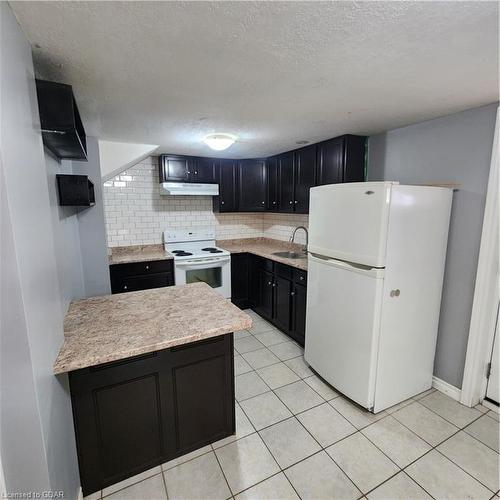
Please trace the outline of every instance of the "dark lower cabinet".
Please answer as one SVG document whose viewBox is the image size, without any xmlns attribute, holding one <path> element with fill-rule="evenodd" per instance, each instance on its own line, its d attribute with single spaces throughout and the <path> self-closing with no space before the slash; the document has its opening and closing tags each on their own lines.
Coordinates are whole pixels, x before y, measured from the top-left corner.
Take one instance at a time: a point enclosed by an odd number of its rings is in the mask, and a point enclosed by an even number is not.
<svg viewBox="0 0 500 500">
<path fill-rule="evenodd" d="M 251 308 L 261 316 L 302 345 L 305 343 L 305 332 L 307 285 L 307 271 L 295 268 L 250 254 L 232 254 L 232 302 L 242 309 Z"/>
<path fill-rule="evenodd" d="M 110 265 L 110 273 L 111 289 L 112 293 L 121 293 L 170 286 L 174 285 L 174 281 L 173 260 L 154 261 L 122 264 L 114 264 Z"/>
<path fill-rule="evenodd" d="M 235 433 L 234 395 L 233 334 L 226 335 L 107 364 L 71 372 L 69 376 L 81 482 L 84 496 L 155 466 Z"/>
</svg>

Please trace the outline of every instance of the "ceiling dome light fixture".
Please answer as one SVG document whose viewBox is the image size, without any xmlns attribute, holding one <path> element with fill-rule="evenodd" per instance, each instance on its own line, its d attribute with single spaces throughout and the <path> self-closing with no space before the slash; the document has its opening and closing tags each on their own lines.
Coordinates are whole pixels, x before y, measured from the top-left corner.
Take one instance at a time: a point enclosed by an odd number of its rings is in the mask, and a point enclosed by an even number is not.
<svg viewBox="0 0 500 500">
<path fill-rule="evenodd" d="M 209 146 L 212 150 L 220 151 L 224 150 L 228 148 L 237 140 L 237 136 L 231 134 L 223 133 L 215 133 L 206 136 L 203 140 L 204 143 Z"/>
</svg>

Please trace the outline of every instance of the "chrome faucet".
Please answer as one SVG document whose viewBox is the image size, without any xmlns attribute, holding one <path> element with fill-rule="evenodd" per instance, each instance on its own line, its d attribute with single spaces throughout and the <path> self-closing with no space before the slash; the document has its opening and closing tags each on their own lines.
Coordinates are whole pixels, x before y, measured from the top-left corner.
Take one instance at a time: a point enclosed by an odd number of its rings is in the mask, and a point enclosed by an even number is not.
<svg viewBox="0 0 500 500">
<path fill-rule="evenodd" d="M 306 237 L 306 244 L 304 248 L 303 246 L 303 251 L 305 252 L 307 251 L 308 241 L 308 231 L 306 227 L 302 226 L 297 226 L 293 231 L 291 236 L 290 237 L 289 241 L 290 243 L 294 243 L 294 240 L 296 233 L 299 229 L 303 229 L 305 233 Z"/>
</svg>

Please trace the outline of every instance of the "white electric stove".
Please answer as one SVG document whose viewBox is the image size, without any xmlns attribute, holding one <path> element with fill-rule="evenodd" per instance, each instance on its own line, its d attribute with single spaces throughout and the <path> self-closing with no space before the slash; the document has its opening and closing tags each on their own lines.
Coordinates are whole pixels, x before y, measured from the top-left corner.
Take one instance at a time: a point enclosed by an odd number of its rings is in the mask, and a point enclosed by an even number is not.
<svg viewBox="0 0 500 500">
<path fill-rule="evenodd" d="M 231 284 L 230 253 L 226 250 L 217 248 L 215 244 L 215 231 L 210 228 L 192 228 L 188 229 L 170 229 L 163 232 L 165 250 L 174 255 L 174 261 L 175 281 L 176 285 L 189 283 L 204 282 L 227 298 L 231 298 Z"/>
</svg>

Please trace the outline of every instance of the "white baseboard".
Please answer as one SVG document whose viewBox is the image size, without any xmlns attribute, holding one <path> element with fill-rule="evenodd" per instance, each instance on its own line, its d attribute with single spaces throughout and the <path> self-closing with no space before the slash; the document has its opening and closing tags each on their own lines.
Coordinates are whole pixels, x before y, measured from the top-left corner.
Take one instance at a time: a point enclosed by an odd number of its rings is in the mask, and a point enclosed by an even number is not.
<svg viewBox="0 0 500 500">
<path fill-rule="evenodd" d="M 432 386 L 439 391 L 442 392 L 453 399 L 460 402 L 461 394 L 461 389 L 458 388 L 448 383 L 443 380 L 433 376 Z"/>
</svg>

